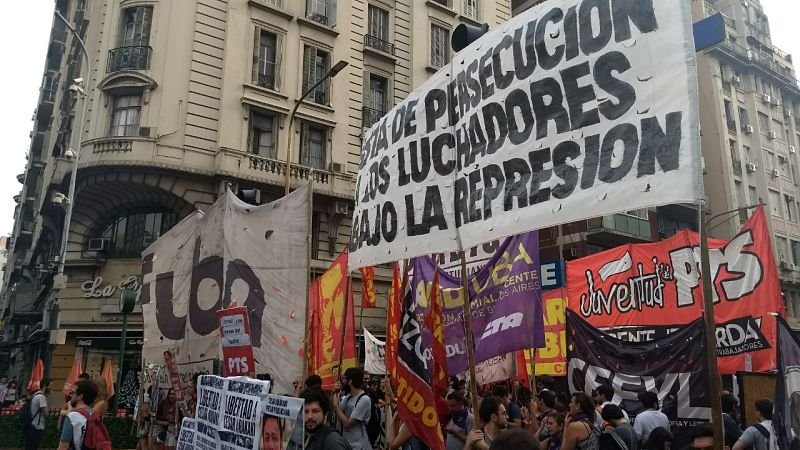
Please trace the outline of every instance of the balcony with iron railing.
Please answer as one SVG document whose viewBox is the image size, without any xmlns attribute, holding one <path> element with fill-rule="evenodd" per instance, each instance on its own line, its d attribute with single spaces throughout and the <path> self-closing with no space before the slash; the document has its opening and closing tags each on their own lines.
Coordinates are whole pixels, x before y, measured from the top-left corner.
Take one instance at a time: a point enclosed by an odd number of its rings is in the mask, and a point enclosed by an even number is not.
<svg viewBox="0 0 800 450">
<path fill-rule="evenodd" d="M 365 49 L 374 49 L 384 53 L 394 55 L 395 51 L 395 47 L 393 43 L 387 41 L 379 37 L 366 34 L 364 37 L 364 43 Z"/>
<path fill-rule="evenodd" d="M 107 73 L 116 72 L 126 70 L 148 70 L 150 67 L 150 60 L 152 48 L 148 46 L 127 46 L 109 50 L 107 64 Z"/>
<path fill-rule="evenodd" d="M 327 15 L 322 13 L 311 11 L 307 11 L 306 18 L 312 21 L 320 24 L 325 26 L 329 26 L 329 19 Z"/>
<path fill-rule="evenodd" d="M 386 111 L 371 108 L 367 107 L 362 107 L 362 127 L 369 128 L 380 120 L 386 113 Z"/>
</svg>

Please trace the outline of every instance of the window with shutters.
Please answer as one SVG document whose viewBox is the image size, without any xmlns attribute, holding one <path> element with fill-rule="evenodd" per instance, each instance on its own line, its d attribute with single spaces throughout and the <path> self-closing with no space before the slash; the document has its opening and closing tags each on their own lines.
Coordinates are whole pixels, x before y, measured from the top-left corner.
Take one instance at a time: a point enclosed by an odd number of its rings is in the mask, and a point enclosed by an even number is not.
<svg viewBox="0 0 800 450">
<path fill-rule="evenodd" d="M 368 5 L 368 36 L 384 41 L 388 41 L 388 31 L 389 15 L 388 11 L 373 5 Z"/>
<path fill-rule="evenodd" d="M 449 30 L 443 27 L 436 25 L 431 25 L 431 65 L 436 68 L 443 67 L 450 60 L 449 51 Z"/>
<path fill-rule="evenodd" d="M 330 57 L 328 52 L 312 46 L 306 45 L 304 53 L 304 68 L 303 91 L 304 93 L 313 87 L 315 88 L 308 97 L 311 101 L 320 104 L 327 104 L 330 80 L 325 78 L 327 73 L 330 69 Z M 325 80 L 315 87 L 320 80 Z"/>
<path fill-rule="evenodd" d="M 140 120 L 140 115 L 142 100 L 141 95 L 125 95 L 113 97 L 113 103 L 110 132 L 110 136 L 137 136 L 139 132 Z"/>
<path fill-rule="evenodd" d="M 323 170 L 327 170 L 327 154 L 328 128 L 311 122 L 303 121 L 301 128 L 301 151 L 300 155 L 301 159 L 300 164 L 317 169 Z"/>
<path fill-rule="evenodd" d="M 262 111 L 252 111 L 250 121 L 250 152 L 259 156 L 275 159 L 277 156 L 276 146 L 277 138 L 276 116 L 270 113 Z"/>
<path fill-rule="evenodd" d="M 144 6 L 126 8 L 123 11 L 123 28 L 120 45 L 124 47 L 139 46 L 148 46 L 151 26 L 153 7 Z"/>
<path fill-rule="evenodd" d="M 781 217 L 781 202 L 780 195 L 777 191 L 769 190 L 769 203 L 772 215 L 779 217 Z"/>
<path fill-rule="evenodd" d="M 254 58 L 255 67 L 254 68 L 254 83 L 260 86 L 270 89 L 276 89 L 277 62 L 277 54 L 278 36 L 274 33 L 264 30 L 257 30 L 258 34 Z"/>
<path fill-rule="evenodd" d="M 331 4 L 336 0 L 307 0 L 306 9 L 306 18 L 326 26 L 330 26 L 333 25 L 331 14 L 333 9 Z"/>
<path fill-rule="evenodd" d="M 368 88 L 365 92 L 363 118 L 363 127 L 370 127 L 384 116 L 388 105 L 388 79 L 384 77 L 374 74 L 369 74 L 368 83 Z"/>
<path fill-rule="evenodd" d="M 479 0 L 464 0 L 463 11 L 463 15 L 467 17 L 471 18 L 475 20 L 480 20 L 479 9 Z"/>
</svg>

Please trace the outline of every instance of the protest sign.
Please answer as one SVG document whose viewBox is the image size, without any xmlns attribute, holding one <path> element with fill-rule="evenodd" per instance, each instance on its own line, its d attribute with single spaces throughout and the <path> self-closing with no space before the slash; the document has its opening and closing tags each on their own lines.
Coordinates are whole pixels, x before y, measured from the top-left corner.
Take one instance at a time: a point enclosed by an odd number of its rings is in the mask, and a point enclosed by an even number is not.
<svg viewBox="0 0 800 450">
<path fill-rule="evenodd" d="M 269 390 L 270 382 L 241 377 L 223 378 L 212 375 L 205 375 L 200 377 L 198 384 L 198 396 L 196 416 L 197 426 L 195 441 L 197 448 L 208 450 L 258 450 L 261 442 L 261 404 Z"/>
<path fill-rule="evenodd" d="M 265 399 L 262 406 L 263 418 L 261 450 L 304 449 L 305 431 L 303 423 L 304 403 L 303 399 L 299 398 L 268 394 Z"/>
<path fill-rule="evenodd" d="M 195 450 L 195 441 L 196 423 L 195 419 L 184 417 L 181 423 L 180 432 L 178 436 L 176 450 Z"/>
<path fill-rule="evenodd" d="M 699 147 L 696 59 L 692 31 L 691 5 L 683 0 L 548 0 L 499 25 L 464 50 L 369 129 L 363 139 L 350 245 L 352 266 L 356 268 L 437 252 L 466 249 L 497 238 L 612 213 L 671 203 L 696 203 L 702 196 L 702 175 Z"/>
<path fill-rule="evenodd" d="M 514 377 L 516 373 L 515 366 L 515 353 L 497 356 L 476 365 L 476 381 L 478 385 L 483 385 L 510 379 Z M 465 379 L 469 378 L 467 375 Z"/>
<path fill-rule="evenodd" d="M 225 376 L 254 376 L 255 364 L 251 342 L 248 312 L 246 307 L 235 307 L 221 310 L 217 312 L 221 338 L 223 374 Z"/>
<path fill-rule="evenodd" d="M 703 306 L 700 271 L 699 234 L 685 230 L 666 240 L 654 243 L 626 245 L 568 262 L 568 296 L 569 308 L 591 324 L 624 340 L 635 341 L 652 340 L 694 320 L 702 314 Z M 776 326 L 769 313 L 784 313 L 781 289 L 764 209 L 761 205 L 730 241 L 709 239 L 709 251 L 719 367 L 721 374 L 734 374 L 739 371 L 765 372 L 776 369 Z"/>
<path fill-rule="evenodd" d="M 637 398 L 641 391 L 649 391 L 657 394 L 661 411 L 669 418 L 671 431 L 676 437 L 688 434 L 692 426 L 709 421 L 711 413 L 710 395 L 719 395 L 708 391 L 704 328 L 702 320 L 698 319 L 668 335 L 650 342 L 624 342 L 597 329 L 569 310 L 567 317 L 572 344 L 569 349 L 568 382 L 570 392 L 584 392 L 590 395 L 600 384 L 614 387 L 615 394 L 610 401 L 620 405 L 635 422 L 635 416 L 645 410 Z"/>
<path fill-rule="evenodd" d="M 365 328 L 364 327 L 363 332 L 365 347 L 365 353 L 364 370 L 369 373 L 375 375 L 383 375 L 387 374 L 385 363 L 385 343 L 380 341 Z"/>
<path fill-rule="evenodd" d="M 159 360 L 164 351 L 171 351 L 178 365 L 208 363 L 219 358 L 219 338 L 216 312 L 230 305 L 232 299 L 239 299 L 248 312 L 256 373 L 269 373 L 279 390 L 291 393 L 293 381 L 302 376 L 305 344 L 307 267 L 305 239 L 308 234 L 308 187 L 304 186 L 282 198 L 267 204 L 256 206 L 245 203 L 228 191 L 203 213 L 195 212 L 172 228 L 142 253 L 143 284 L 140 298 L 144 325 L 143 357 L 150 362 Z"/>
<path fill-rule="evenodd" d="M 505 239 L 488 263 L 467 279 L 473 317 L 472 321 L 476 363 L 515 351 L 544 345 L 544 330 L 541 309 L 541 293 L 538 275 L 539 262 L 538 233 L 531 232 Z M 418 319 L 421 323 L 427 307 L 434 275 L 438 271 L 442 293 L 447 361 L 447 372 L 451 377 L 468 369 L 461 280 L 438 268 L 429 256 L 414 258 L 412 279 Z M 430 365 L 431 332 L 423 329 L 426 369 Z"/>
</svg>

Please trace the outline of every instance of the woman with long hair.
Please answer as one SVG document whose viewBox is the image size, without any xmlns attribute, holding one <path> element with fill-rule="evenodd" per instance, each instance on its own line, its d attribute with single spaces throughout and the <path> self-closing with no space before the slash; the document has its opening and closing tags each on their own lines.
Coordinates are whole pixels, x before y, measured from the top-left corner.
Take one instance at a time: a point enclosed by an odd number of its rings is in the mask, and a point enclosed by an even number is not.
<svg viewBox="0 0 800 450">
<path fill-rule="evenodd" d="M 568 406 L 569 413 L 566 419 L 566 423 L 561 450 L 599 450 L 599 442 L 600 430 L 596 427 L 595 422 L 596 412 L 593 400 L 589 396 L 581 392 L 573 394 Z"/>
<path fill-rule="evenodd" d="M 108 411 L 108 388 L 107 384 L 103 378 L 99 378 L 94 381 L 98 388 L 98 392 L 97 397 L 95 403 L 91 406 L 94 412 L 98 417 L 102 418 Z"/>
<path fill-rule="evenodd" d="M 156 422 L 163 427 L 159 437 L 163 438 L 161 444 L 163 449 L 170 450 L 175 449 L 177 442 L 177 436 L 179 420 L 179 413 L 177 401 L 177 396 L 174 389 L 170 388 L 165 399 L 163 399 L 159 406 L 156 418 Z"/>
</svg>

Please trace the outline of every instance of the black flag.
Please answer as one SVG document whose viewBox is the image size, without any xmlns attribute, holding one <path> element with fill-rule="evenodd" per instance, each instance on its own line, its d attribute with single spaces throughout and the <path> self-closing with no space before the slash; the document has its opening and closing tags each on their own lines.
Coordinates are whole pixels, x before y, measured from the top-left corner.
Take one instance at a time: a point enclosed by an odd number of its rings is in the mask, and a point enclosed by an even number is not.
<svg viewBox="0 0 800 450">
<path fill-rule="evenodd" d="M 781 450 L 800 449 L 800 342 L 782 317 L 777 316 L 777 332 L 778 362 L 779 366 L 776 386 L 773 422 L 778 445 Z"/>
<path fill-rule="evenodd" d="M 644 409 L 638 399 L 638 393 L 644 391 L 654 392 L 658 395 L 661 411 L 669 417 L 672 433 L 677 436 L 697 424 L 708 422 L 710 418 L 710 399 L 708 392 L 705 347 L 705 330 L 703 322 L 699 319 L 664 336 L 647 342 L 636 342 L 622 341 L 592 326 L 568 309 L 567 314 L 567 326 L 571 340 L 568 352 L 568 381 L 571 392 L 582 391 L 590 394 L 597 386 L 605 384 L 613 387 L 616 392 L 612 401 L 628 412 L 632 419 Z"/>
</svg>

